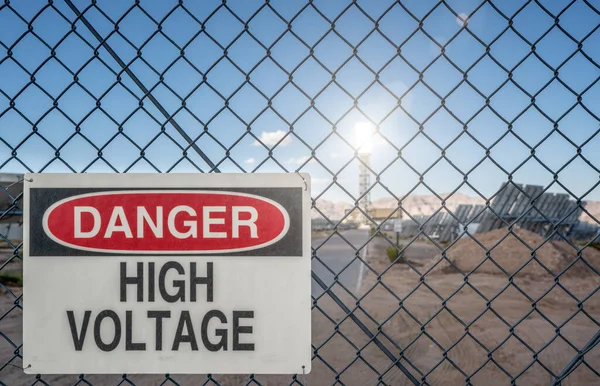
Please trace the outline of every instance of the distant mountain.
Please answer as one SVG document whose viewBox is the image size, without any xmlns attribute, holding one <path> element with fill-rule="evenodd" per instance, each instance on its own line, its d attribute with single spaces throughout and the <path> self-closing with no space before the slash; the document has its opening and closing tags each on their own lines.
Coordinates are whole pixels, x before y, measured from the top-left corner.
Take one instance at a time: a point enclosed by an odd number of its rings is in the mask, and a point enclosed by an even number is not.
<svg viewBox="0 0 600 386">
<path fill-rule="evenodd" d="M 402 203 L 402 207 L 409 213 L 412 215 L 430 215 L 441 207 L 440 199 L 433 195 L 409 195 Z M 456 193 L 446 200 L 446 207 L 451 210 L 455 210 L 461 204 L 473 205 L 484 204 L 486 201 L 478 197 L 473 197 L 460 193 Z M 398 204 L 397 200 L 390 198 L 383 198 L 372 201 L 372 207 L 391 208 L 395 208 Z M 441 197 L 445 197 L 449 194 L 440 194 Z"/>
<path fill-rule="evenodd" d="M 431 214 L 440 207 L 440 201 L 435 195 L 409 195 L 403 202 L 403 208 L 412 215 L 427 215 Z M 355 205 L 345 202 L 335 202 L 324 199 L 319 199 L 316 203 L 317 208 L 330 219 L 338 219 L 342 217 L 348 209 L 352 209 Z M 454 210 L 461 204 L 484 204 L 484 200 L 477 197 L 472 197 L 457 193 L 447 200 L 446 205 L 450 210 Z M 397 207 L 397 200 L 390 198 L 382 198 L 373 201 L 371 205 L 375 208 L 393 208 Z M 312 218 L 318 218 L 322 217 L 316 209 L 312 209 Z M 447 196 L 442 193 L 442 197 Z"/>
<path fill-rule="evenodd" d="M 345 215 L 346 211 L 354 206 L 354 205 L 344 202 L 335 202 L 324 199 L 318 199 L 315 205 L 318 209 L 312 209 L 311 216 L 313 218 L 322 218 L 324 216 L 331 220 L 336 220 L 340 219 Z"/>
<path fill-rule="evenodd" d="M 403 202 L 403 208 L 412 215 L 429 215 L 436 211 L 440 206 L 440 201 L 435 195 L 409 195 Z M 328 218 L 333 220 L 342 218 L 346 211 L 354 207 L 354 205 L 346 202 L 335 202 L 323 199 L 318 199 L 316 205 L 320 211 L 324 213 Z M 479 197 L 473 197 L 460 193 L 456 193 L 446 200 L 446 206 L 451 210 L 455 210 L 460 204 L 473 205 L 481 205 L 485 204 L 485 200 Z M 371 205 L 375 208 L 393 208 L 397 207 L 397 200 L 390 198 L 381 198 L 373 201 Z M 597 219 L 600 220 L 600 201 L 588 201 L 585 208 Z M 595 221 L 586 214 L 584 212 L 579 220 L 595 224 Z M 312 211 L 312 218 L 319 218 L 323 217 L 314 208 Z M 441 197 L 446 197 L 448 194 L 440 194 Z"/>
</svg>

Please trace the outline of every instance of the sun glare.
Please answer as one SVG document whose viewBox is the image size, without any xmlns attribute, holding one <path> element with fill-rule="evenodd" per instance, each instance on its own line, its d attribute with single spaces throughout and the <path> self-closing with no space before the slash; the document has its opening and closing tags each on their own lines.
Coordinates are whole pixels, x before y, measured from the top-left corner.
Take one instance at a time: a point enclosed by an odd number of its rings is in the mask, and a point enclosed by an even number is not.
<svg viewBox="0 0 600 386">
<path fill-rule="evenodd" d="M 359 122 L 355 124 L 356 147 L 360 153 L 371 153 L 372 149 L 373 139 L 373 134 L 375 133 L 375 129 L 374 125 L 368 122 Z"/>
</svg>

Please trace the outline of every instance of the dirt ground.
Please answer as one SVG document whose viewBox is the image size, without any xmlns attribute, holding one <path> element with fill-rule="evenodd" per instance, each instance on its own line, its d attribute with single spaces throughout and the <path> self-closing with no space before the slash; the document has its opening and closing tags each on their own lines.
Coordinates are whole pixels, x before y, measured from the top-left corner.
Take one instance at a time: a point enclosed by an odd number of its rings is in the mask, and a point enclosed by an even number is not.
<svg viewBox="0 0 600 386">
<path fill-rule="evenodd" d="M 562 277 L 557 286 L 551 276 L 516 275 L 511 285 L 505 275 L 488 273 L 473 273 L 466 281 L 462 274 L 438 269 L 422 277 L 433 259 L 439 258 L 439 249 L 426 242 L 413 243 L 407 250 L 406 258 L 415 263 L 414 270 L 405 264 L 396 264 L 390 268 L 385 253 L 388 244 L 383 238 L 376 238 L 369 246 L 369 263 L 362 287 L 363 292 L 358 298 L 335 287 L 334 292 L 376 338 L 420 383 L 433 385 L 508 385 L 513 377 L 518 385 L 550 385 L 554 379 L 552 374 L 559 374 L 574 357 L 599 330 L 599 324 L 591 319 L 600 320 L 599 280 L 596 275 Z M 311 375 L 298 376 L 298 381 L 312 385 L 342 384 L 347 385 L 411 385 L 402 371 L 353 321 L 328 295 L 324 294 L 316 300 L 316 306 L 312 313 L 312 343 L 316 348 Z M 18 346 L 21 342 L 21 310 L 17 307 L 24 302 L 4 292 L 0 298 L 0 332 Z M 35 376 L 24 375 L 19 368 L 4 364 L 14 357 L 15 348 L 0 335 L 0 381 L 7 385 L 30 385 L 36 381 Z M 591 369 L 600 370 L 600 346 L 585 354 L 584 362 L 563 381 L 562 385 L 598 385 L 600 380 Z M 122 376 L 86 375 L 85 380 L 94 385 L 117 385 L 123 380 Z M 290 376 L 270 376 L 256 375 L 255 379 L 262 385 L 289 385 L 294 379 Z M 49 385 L 72 385 L 78 382 L 78 375 L 51 375 L 42 377 Z M 137 385 L 157 385 L 165 381 L 165 376 L 146 376 L 132 375 L 127 378 Z M 200 385 L 207 380 L 206 376 L 171 375 L 178 385 Z M 249 380 L 248 376 L 213 376 L 219 385 L 245 385 Z M 15 366 L 22 366 L 21 359 L 15 358 L 10 363 Z M 20 289 L 12 288 L 16 296 L 20 296 Z"/>
<path fill-rule="evenodd" d="M 582 348 L 600 329 L 594 318 L 600 321 L 600 296 L 597 292 L 600 280 L 596 274 L 582 276 L 566 275 L 553 289 L 554 279 L 550 276 L 515 275 L 512 285 L 506 275 L 474 272 L 466 281 L 462 274 L 439 270 L 422 276 L 430 266 L 422 256 L 433 253 L 429 243 L 416 243 L 407 249 L 406 258 L 415 263 L 414 270 L 405 264 L 396 264 L 387 271 L 389 264 L 382 256 L 389 244 L 380 239 L 370 246 L 370 266 L 379 273 L 386 271 L 379 282 L 376 274 L 370 272 L 363 284 L 364 289 L 375 286 L 373 290 L 362 298 L 361 302 L 375 320 L 385 321 L 382 331 L 391 337 L 404 350 L 404 355 L 417 378 L 430 384 L 464 385 L 468 379 L 472 384 L 491 385 L 510 384 L 510 378 L 515 376 L 517 385 L 550 385 L 554 379 L 553 374 L 560 373 Z M 563 381 L 562 385 L 585 385 L 600 384 L 600 378 L 585 365 L 581 365 Z M 600 367 L 600 346 L 585 355 L 586 364 L 597 372 Z M 395 376 L 389 384 L 409 384 L 395 371 Z M 482 250 L 474 260 L 480 261 L 486 256 Z M 440 253 L 434 253 L 434 259 L 440 259 Z M 526 253 L 521 259 L 528 259 L 530 253 Z M 399 311 L 400 298 L 403 302 Z"/>
</svg>

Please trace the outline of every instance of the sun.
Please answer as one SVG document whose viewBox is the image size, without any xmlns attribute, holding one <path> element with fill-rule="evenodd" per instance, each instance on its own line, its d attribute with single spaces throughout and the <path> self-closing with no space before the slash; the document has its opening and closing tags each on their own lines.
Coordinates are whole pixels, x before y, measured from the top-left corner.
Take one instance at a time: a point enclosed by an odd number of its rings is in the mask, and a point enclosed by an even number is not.
<svg viewBox="0 0 600 386">
<path fill-rule="evenodd" d="M 364 154 L 370 154 L 372 150 L 373 144 L 373 136 L 375 132 L 375 127 L 372 123 L 368 122 L 357 122 L 354 127 L 355 132 L 356 146 L 359 153 Z"/>
</svg>

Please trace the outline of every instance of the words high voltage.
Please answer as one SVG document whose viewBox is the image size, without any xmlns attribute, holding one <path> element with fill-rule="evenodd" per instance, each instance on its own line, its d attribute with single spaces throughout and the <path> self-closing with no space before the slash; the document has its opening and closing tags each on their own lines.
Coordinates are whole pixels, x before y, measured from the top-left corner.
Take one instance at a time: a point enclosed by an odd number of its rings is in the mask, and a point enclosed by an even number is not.
<svg viewBox="0 0 600 386">
<path fill-rule="evenodd" d="M 128 351 L 166 350 L 177 351 L 186 344 L 193 351 L 199 350 L 199 342 L 207 351 L 254 351 L 254 343 L 249 343 L 254 328 L 250 325 L 254 316 L 254 311 L 236 310 L 229 312 L 230 318 L 221 310 L 197 306 L 197 286 L 206 286 L 206 304 L 213 303 L 213 262 L 206 263 L 206 276 L 197 276 L 196 262 L 190 262 L 188 274 L 180 263 L 175 261 L 168 261 L 161 266 L 156 278 L 156 266 L 154 262 L 147 262 L 145 270 L 143 262 L 137 262 L 137 273 L 133 276 L 127 276 L 127 262 L 120 262 L 120 303 L 127 303 L 127 286 L 135 287 L 137 294 L 135 303 L 148 303 L 148 309 L 140 315 L 139 311 L 129 310 L 120 313 L 112 309 L 105 309 L 98 312 L 84 310 L 82 314 L 73 310 L 66 311 L 75 351 L 85 350 L 89 327 L 93 329 L 93 338 L 95 346 L 100 350 L 110 352 L 118 349 Z M 155 302 L 157 293 L 165 302 L 194 304 L 194 311 L 161 309 L 152 306 Z M 154 330 L 154 342 L 139 341 L 134 338 L 139 335 L 148 336 L 148 330 Z M 176 279 L 167 280 L 167 274 L 173 270 L 180 276 Z M 93 326 L 89 325 L 93 318 Z M 206 311 L 196 312 L 202 309 Z"/>
</svg>

